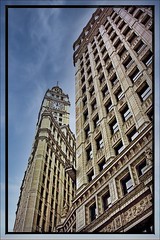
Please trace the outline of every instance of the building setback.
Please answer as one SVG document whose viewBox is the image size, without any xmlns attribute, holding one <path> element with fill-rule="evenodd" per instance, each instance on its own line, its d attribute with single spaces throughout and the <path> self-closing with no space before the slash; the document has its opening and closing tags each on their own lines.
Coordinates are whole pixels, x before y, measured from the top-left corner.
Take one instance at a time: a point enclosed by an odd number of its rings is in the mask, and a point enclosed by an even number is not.
<svg viewBox="0 0 160 240">
<path fill-rule="evenodd" d="M 74 44 L 74 62 L 76 70 L 75 76 L 76 80 L 76 195 L 72 203 L 72 208 L 57 228 L 57 232 L 96 232 L 111 233 L 115 232 L 136 233 L 154 233 L 153 215 L 152 182 L 153 175 L 152 162 L 152 121 L 153 117 L 152 102 L 152 63 L 153 59 L 152 40 L 152 34 L 153 30 L 152 17 L 153 12 L 150 7 L 129 6 L 118 8 L 98 8 L 95 12 L 77 40 Z"/>
<path fill-rule="evenodd" d="M 72 200 L 75 194 L 75 172 L 72 170 L 75 163 L 75 138 L 69 127 L 69 106 L 70 104 L 68 95 L 64 94 L 61 88 L 57 86 L 46 92 L 41 107 L 38 118 L 36 134 L 31 154 L 28 161 L 28 165 L 22 183 L 19 200 L 17 205 L 16 218 L 14 228 L 14 232 L 54 232 L 57 225 L 61 219 L 71 207 Z"/>
</svg>

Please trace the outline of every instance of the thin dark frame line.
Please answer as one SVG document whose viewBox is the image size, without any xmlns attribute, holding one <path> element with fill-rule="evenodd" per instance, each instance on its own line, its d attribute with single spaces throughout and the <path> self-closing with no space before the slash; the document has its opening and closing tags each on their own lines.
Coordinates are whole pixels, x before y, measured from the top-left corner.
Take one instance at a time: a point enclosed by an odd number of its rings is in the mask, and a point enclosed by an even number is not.
<svg viewBox="0 0 160 240">
<path fill-rule="evenodd" d="M 52 232 L 54 233 L 46 232 L 42 233 L 32 232 L 9 232 L 8 229 L 8 9 L 11 8 L 98 8 L 103 7 L 105 8 L 109 6 L 109 7 L 113 7 L 112 3 L 112 5 L 85 5 L 87 6 L 81 5 L 5 5 L 5 80 L 6 78 L 5 85 L 6 92 L 5 97 L 5 101 L 6 121 L 5 132 L 6 136 L 5 141 L 5 149 L 6 155 L 5 170 L 6 175 L 5 182 L 6 186 L 5 187 L 6 191 L 5 192 L 5 233 L 8 234 L 15 234 L 13 235 L 25 234 L 42 235 L 55 234 L 62 235 L 67 234 L 71 235 L 74 234 L 79 235 L 88 234 L 113 235 L 111 234 L 121 235 L 126 233 L 122 232 L 124 233 L 112 233 L 96 232 L 92 233 L 86 232 L 76 232 L 72 233 L 68 232 L 60 233 Z M 153 48 L 154 58 L 155 60 L 155 23 L 155 6 L 153 5 L 147 5 L 143 4 L 137 6 L 153 7 L 152 8 L 154 22 L 153 20 L 154 27 L 152 37 L 152 44 Z M 155 232 L 155 204 L 153 204 L 153 218 L 154 220 L 153 224 L 154 234 Z M 154 150 L 155 150 L 154 139 L 155 135 L 154 134 L 154 123 L 153 126 L 153 138 L 152 145 Z M 153 81 L 153 90 L 154 88 L 154 80 L 155 82 L 154 75 L 154 60 L 153 62 L 153 69 L 152 73 Z M 155 187 L 153 183 L 153 203 L 155 200 L 154 196 L 155 192 Z M 118 7 L 131 6 L 133 5 L 116 5 L 114 7 Z M 155 165 L 153 163 L 153 181 L 154 179 L 155 169 Z M 153 92 L 153 106 L 155 105 L 154 90 Z M 155 156 L 155 152 L 153 150 L 153 161 Z M 154 111 L 154 107 L 153 107 L 153 113 L 155 113 Z M 18 0 L 16 1 L 20 1 L 22 0 Z"/>
<path fill-rule="evenodd" d="M 5 209 L 6 213 L 5 222 L 5 233 L 9 232 L 8 231 L 8 196 L 8 93 L 7 95 L 8 91 L 8 9 L 9 8 L 5 7 L 5 80 L 6 78 L 5 85 L 5 115 L 6 119 L 5 132 L 5 152 L 6 156 L 5 167 L 5 172 L 6 176 L 5 181 L 6 186 L 5 187 Z"/>
</svg>

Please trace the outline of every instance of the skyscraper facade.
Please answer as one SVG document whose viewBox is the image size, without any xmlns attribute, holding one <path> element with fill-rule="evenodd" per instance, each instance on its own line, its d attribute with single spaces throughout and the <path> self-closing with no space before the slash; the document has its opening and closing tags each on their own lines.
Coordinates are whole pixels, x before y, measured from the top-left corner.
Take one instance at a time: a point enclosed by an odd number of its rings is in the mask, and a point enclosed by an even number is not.
<svg viewBox="0 0 160 240">
<path fill-rule="evenodd" d="M 76 70 L 75 76 L 76 80 L 76 195 L 73 201 L 72 208 L 72 212 L 68 212 L 67 216 L 63 223 L 57 227 L 57 231 L 62 232 L 103 232 L 150 233 L 154 231 L 153 222 L 153 212 L 152 183 L 153 179 L 152 134 L 153 107 L 152 96 L 152 92 L 153 70 L 152 66 L 153 56 L 153 36 L 152 9 L 149 7 L 130 6 L 118 8 L 119 7 L 98 8 L 93 15 L 74 44 L 74 62 Z"/>
<path fill-rule="evenodd" d="M 40 110 L 38 118 L 35 139 L 33 145 L 31 154 L 28 161 L 28 165 L 22 182 L 19 200 L 17 207 L 16 218 L 14 228 L 14 232 L 54 232 L 57 225 L 61 219 L 71 207 L 72 200 L 75 194 L 75 173 L 72 166 L 75 164 L 75 138 L 69 127 L 69 108 L 70 104 L 68 95 L 64 94 L 60 87 L 56 86 L 46 92 Z"/>
</svg>

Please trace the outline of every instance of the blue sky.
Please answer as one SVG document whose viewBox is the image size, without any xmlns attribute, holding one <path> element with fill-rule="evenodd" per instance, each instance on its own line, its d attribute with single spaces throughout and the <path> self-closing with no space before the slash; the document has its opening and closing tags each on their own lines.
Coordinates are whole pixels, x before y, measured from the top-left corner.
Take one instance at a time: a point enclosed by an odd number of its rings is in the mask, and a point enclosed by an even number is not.
<svg viewBox="0 0 160 240">
<path fill-rule="evenodd" d="M 15 218 L 16 205 L 18 200 L 21 183 L 30 153 L 34 137 L 38 113 L 44 95 L 47 89 L 53 87 L 59 80 L 59 86 L 69 95 L 71 103 L 70 116 L 70 126 L 73 132 L 75 132 L 75 116 L 74 112 L 75 102 L 75 87 L 73 57 L 73 43 L 77 38 L 95 10 L 92 8 L 74 9 L 54 8 L 25 8 L 9 9 L 8 27 L 9 29 L 9 47 L 8 45 L 9 57 L 8 73 L 9 79 L 8 89 L 9 111 L 8 115 L 9 119 L 8 125 L 9 133 L 9 144 L 8 149 L 9 159 L 8 163 L 9 167 L 8 177 L 9 189 L 9 204 L 8 208 L 9 212 L 8 222 L 9 226 L 9 231 L 12 231 Z M 5 128 L 4 114 L 4 51 L 1 54 L 1 107 L 1 164 L 1 190 L 2 194 L 1 201 L 1 229 L 4 233 L 4 193 L 5 189 L 4 184 L 4 126 Z M 4 49 L 4 9 L 1 9 L 1 49 Z M 158 93 L 159 81 L 156 81 L 156 109 L 159 113 L 159 100 Z M 156 115 L 156 123 L 159 124 L 159 115 Z M 140 1 L 143 3 L 151 2 L 155 3 L 159 1 Z M 7 1 L 12 5 L 17 1 Z M 156 58 L 157 66 L 159 59 L 159 54 Z M 39 4 L 48 3 L 38 1 Z M 156 74 L 156 79 L 158 79 L 158 70 Z M 129 3 L 124 1 L 119 4 Z M 159 177 L 158 171 L 155 175 Z M 100 2 L 104 4 L 108 1 Z M 158 158 L 158 149 L 156 154 Z M 158 137 L 156 142 L 158 143 Z"/>
<path fill-rule="evenodd" d="M 95 9 L 82 9 L 38 8 L 19 8 L 15 9 L 11 8 L 9 11 L 9 93 L 9 180 L 9 230 L 12 231 L 13 223 L 15 217 L 14 213 L 16 209 L 17 195 L 31 149 L 35 132 L 35 128 L 38 114 L 42 100 L 46 90 L 53 87 L 59 80 L 59 86 L 63 89 L 65 93 L 69 94 L 71 105 L 70 125 L 73 132 L 75 132 L 75 124 L 74 103 L 75 94 L 73 56 L 73 43 L 79 35 L 82 28 L 89 19 Z"/>
</svg>

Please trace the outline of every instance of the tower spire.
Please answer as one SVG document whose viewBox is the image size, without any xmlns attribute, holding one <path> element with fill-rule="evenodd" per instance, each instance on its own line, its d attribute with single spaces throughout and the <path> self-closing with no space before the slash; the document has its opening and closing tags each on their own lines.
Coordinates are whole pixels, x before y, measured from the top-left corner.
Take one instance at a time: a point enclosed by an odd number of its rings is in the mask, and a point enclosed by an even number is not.
<svg viewBox="0 0 160 240">
<path fill-rule="evenodd" d="M 57 85 L 58 87 L 58 83 L 59 83 L 57 80 Z"/>
</svg>

